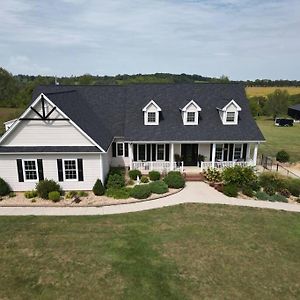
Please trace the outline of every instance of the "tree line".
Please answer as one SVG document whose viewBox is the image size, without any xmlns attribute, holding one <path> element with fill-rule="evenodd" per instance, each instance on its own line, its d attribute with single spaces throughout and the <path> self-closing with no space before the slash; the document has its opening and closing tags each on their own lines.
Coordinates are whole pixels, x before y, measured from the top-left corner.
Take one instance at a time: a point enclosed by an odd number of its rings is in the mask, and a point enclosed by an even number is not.
<svg viewBox="0 0 300 300">
<path fill-rule="evenodd" d="M 269 80 L 241 81 L 231 81 L 227 76 L 223 75 L 218 78 L 207 77 L 195 74 L 191 75 L 187 74 L 175 74 L 165 73 L 145 74 L 106 76 L 102 76 L 86 74 L 81 76 L 59 77 L 55 79 L 53 76 L 41 76 L 19 75 L 13 75 L 5 69 L 0 67 L 0 107 L 26 107 L 30 101 L 33 90 L 39 85 L 54 85 L 56 80 L 63 85 L 114 85 L 148 83 L 217 83 L 240 82 L 248 86 L 300 86 L 300 81 L 278 80 L 273 81 Z M 271 111 L 274 106 L 270 104 L 271 98 L 277 103 L 284 103 L 280 109 L 282 112 L 286 110 L 286 102 L 289 104 L 294 102 L 299 103 L 300 95 L 289 96 L 286 91 L 282 93 L 275 91 L 273 96 L 263 97 L 252 97 L 249 99 L 251 109 L 254 115 L 272 114 Z"/>
</svg>

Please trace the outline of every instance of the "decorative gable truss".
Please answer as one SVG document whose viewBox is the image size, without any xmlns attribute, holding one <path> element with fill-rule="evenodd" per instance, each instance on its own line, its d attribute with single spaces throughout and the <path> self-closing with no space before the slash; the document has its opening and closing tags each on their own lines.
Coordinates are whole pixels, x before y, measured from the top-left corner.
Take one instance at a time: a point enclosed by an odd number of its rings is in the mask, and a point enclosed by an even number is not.
<svg viewBox="0 0 300 300">
<path fill-rule="evenodd" d="M 48 97 L 41 93 L 37 98 L 26 110 L 21 116 L 12 123 L 0 139 L 0 145 L 3 146 L 81 146 L 95 146 L 103 152 L 106 152 L 74 122 L 51 101 Z"/>
<path fill-rule="evenodd" d="M 151 100 L 142 110 L 144 113 L 144 125 L 159 125 L 159 112 L 161 112 L 161 108 L 156 104 L 154 100 Z"/>
<path fill-rule="evenodd" d="M 242 110 L 240 106 L 232 99 L 227 105 L 220 109 L 221 108 L 216 108 L 218 109 L 221 120 L 224 125 L 236 125 L 238 124 L 238 120 L 239 112 L 240 111 Z"/>
<path fill-rule="evenodd" d="M 198 125 L 199 119 L 199 112 L 202 110 L 200 106 L 193 100 L 191 100 L 182 110 L 181 108 L 183 123 L 185 125 Z"/>
</svg>

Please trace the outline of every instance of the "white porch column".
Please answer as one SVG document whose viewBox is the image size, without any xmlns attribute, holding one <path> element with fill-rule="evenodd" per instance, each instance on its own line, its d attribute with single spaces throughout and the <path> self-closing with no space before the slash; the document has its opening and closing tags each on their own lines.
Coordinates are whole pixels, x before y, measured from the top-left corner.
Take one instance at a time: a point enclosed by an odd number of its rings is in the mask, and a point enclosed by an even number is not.
<svg viewBox="0 0 300 300">
<path fill-rule="evenodd" d="M 251 154 L 251 145 L 249 142 L 247 145 L 246 160 L 247 161 L 249 161 Z"/>
<path fill-rule="evenodd" d="M 212 168 L 216 167 L 215 166 L 215 162 L 216 150 L 216 143 L 213 143 L 212 154 Z"/>
<path fill-rule="evenodd" d="M 103 158 L 103 154 L 100 154 L 100 171 L 99 178 L 101 181 L 104 186 L 105 181 L 104 174 L 104 167 Z"/>
<path fill-rule="evenodd" d="M 257 161 L 258 147 L 258 143 L 256 143 L 254 148 L 253 157 L 253 165 L 256 166 Z"/>
<path fill-rule="evenodd" d="M 131 143 L 129 143 L 129 164 L 131 171 L 133 168 L 133 144 Z"/>
<path fill-rule="evenodd" d="M 170 165 L 171 163 L 170 170 L 173 171 L 174 169 L 174 145 L 172 142 L 170 145 Z"/>
</svg>

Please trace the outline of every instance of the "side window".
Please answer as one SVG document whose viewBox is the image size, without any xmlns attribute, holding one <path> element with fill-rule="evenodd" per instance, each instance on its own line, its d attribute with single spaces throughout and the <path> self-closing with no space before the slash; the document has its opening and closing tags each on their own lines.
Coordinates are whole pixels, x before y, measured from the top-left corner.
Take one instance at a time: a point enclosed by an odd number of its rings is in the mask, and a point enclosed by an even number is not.
<svg viewBox="0 0 300 300">
<path fill-rule="evenodd" d="M 64 160 L 64 165 L 63 163 L 64 169 L 64 177 L 66 181 L 70 180 L 70 181 L 74 180 L 78 180 L 78 174 L 77 161 L 72 159 L 73 160 Z"/>
<path fill-rule="evenodd" d="M 124 143 L 117 143 L 117 156 L 123 156 L 124 154 Z"/>
<path fill-rule="evenodd" d="M 37 181 L 38 179 L 38 175 L 37 164 L 36 160 L 23 160 L 23 164 L 24 176 L 25 181 Z"/>
</svg>

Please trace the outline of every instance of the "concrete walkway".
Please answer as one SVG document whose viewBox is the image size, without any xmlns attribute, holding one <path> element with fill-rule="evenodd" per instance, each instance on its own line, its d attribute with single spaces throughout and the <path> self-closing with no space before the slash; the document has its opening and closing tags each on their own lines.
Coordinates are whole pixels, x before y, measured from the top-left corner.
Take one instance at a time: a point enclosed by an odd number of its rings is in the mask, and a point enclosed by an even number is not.
<svg viewBox="0 0 300 300">
<path fill-rule="evenodd" d="M 261 208 L 265 208 L 295 212 L 300 212 L 300 205 L 276 202 L 249 200 L 230 198 L 218 192 L 203 182 L 187 182 L 185 189 L 178 193 L 170 196 L 155 200 L 135 203 L 98 207 L 0 207 L 0 216 L 27 215 L 44 215 L 53 216 L 98 215 L 107 215 L 141 211 L 148 210 L 185 203 L 196 203 L 221 204 L 252 207 Z"/>
</svg>

